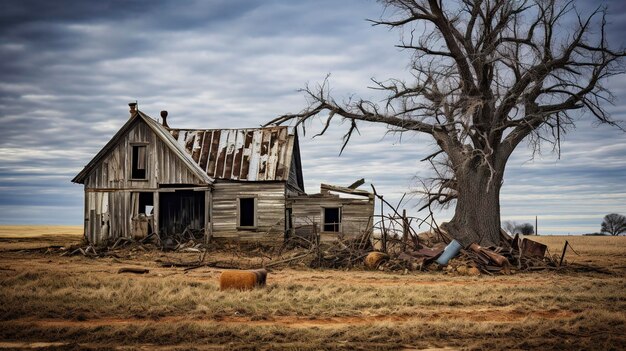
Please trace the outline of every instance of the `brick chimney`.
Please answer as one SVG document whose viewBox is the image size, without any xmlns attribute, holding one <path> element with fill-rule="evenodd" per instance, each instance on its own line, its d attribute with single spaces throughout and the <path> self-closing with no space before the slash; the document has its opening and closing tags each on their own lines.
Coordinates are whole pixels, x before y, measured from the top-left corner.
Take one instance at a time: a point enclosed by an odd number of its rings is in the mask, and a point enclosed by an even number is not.
<svg viewBox="0 0 626 351">
<path fill-rule="evenodd" d="M 164 110 L 160 112 L 160 115 L 162 119 L 162 124 L 165 128 L 169 128 L 167 121 L 168 112 L 165 110 Z"/>
<path fill-rule="evenodd" d="M 130 109 L 130 116 L 132 117 L 137 111 L 137 102 L 132 102 L 128 104 Z"/>
</svg>

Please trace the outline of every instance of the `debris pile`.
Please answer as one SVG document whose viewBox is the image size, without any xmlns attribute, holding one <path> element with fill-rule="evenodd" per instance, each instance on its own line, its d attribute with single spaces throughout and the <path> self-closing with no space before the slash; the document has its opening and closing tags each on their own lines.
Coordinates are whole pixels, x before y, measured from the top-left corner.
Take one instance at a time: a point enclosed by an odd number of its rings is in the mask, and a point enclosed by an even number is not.
<svg viewBox="0 0 626 351">
<path fill-rule="evenodd" d="M 519 271 L 529 271 L 555 269 L 563 265 L 562 261 L 559 257 L 546 255 L 547 246 L 527 238 L 511 238 L 503 232 L 503 237 L 508 238 L 504 241 L 502 246 L 492 247 L 482 247 L 474 242 L 466 247 L 461 247 L 456 240 L 443 240 L 439 242 L 434 242 L 433 237 L 450 238 L 447 233 L 440 229 L 438 233 L 419 233 L 418 238 L 424 236 L 433 247 L 428 247 L 420 244 L 421 248 L 415 250 L 395 251 L 392 245 L 389 259 L 372 268 L 380 270 L 386 270 L 397 271 L 401 270 L 418 271 L 438 271 L 442 270 L 452 274 L 466 275 L 491 274 L 509 274 Z"/>
</svg>

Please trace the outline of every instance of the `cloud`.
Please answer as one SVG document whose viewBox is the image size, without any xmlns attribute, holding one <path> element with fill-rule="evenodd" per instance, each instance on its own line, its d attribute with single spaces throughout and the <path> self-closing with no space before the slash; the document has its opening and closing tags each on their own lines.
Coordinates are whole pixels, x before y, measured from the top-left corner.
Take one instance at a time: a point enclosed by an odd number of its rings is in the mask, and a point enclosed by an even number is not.
<svg viewBox="0 0 626 351">
<path fill-rule="evenodd" d="M 356 95 L 380 102 L 384 96 L 370 89 L 371 78 L 407 77 L 408 53 L 393 48 L 400 35 L 380 27 L 372 28 L 365 18 L 379 18 L 384 10 L 374 1 L 195 1 L 105 1 L 91 2 L 3 1 L 0 24 L 0 175 L 0 223 L 82 223 L 82 187 L 69 183 L 72 178 L 128 119 L 128 102 L 138 100 L 140 109 L 156 118 L 163 109 L 170 111 L 169 124 L 182 128 L 256 127 L 286 112 L 299 112 L 307 103 L 299 89 L 320 83 L 329 72 L 332 92 L 341 101 Z M 522 146 L 511 157 L 502 191 L 503 218 L 534 220 L 534 215 L 546 215 L 543 225 L 554 232 L 571 232 L 574 222 L 583 232 L 598 224 L 605 212 L 626 212 L 623 194 L 626 170 L 624 133 L 604 126 L 594 127 L 589 118 L 583 115 L 577 129 L 565 136 L 561 161 L 549 151 L 529 162 L 532 153 Z M 407 133 L 395 136 L 382 126 L 362 125 L 341 157 L 337 157 L 347 125 L 335 124 L 326 136 L 310 138 L 322 128 L 322 123 L 307 125 L 307 135 L 300 138 L 307 192 L 317 192 L 321 182 L 347 185 L 363 176 L 393 203 L 415 187 L 415 176 L 428 176 L 428 165 L 418 162 L 435 148 L 429 137 Z M 619 78 L 606 84 L 616 95 L 616 106 L 608 108 L 616 118 L 626 119 L 626 84 Z M 611 34 L 624 28 L 625 7 L 620 2 L 611 1 Z M 623 47 L 622 37 L 612 34 L 610 40 Z M 416 196 L 405 205 L 415 214 Z M 450 219 L 451 211 L 438 212 L 439 219 Z M 585 9 L 594 5 L 588 2 L 580 4 Z"/>
</svg>

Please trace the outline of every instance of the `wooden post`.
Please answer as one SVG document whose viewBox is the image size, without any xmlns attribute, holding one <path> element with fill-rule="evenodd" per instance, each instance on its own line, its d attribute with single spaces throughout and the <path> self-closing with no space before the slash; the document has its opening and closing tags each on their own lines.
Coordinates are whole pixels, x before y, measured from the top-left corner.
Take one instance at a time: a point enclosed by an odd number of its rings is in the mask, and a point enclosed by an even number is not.
<svg viewBox="0 0 626 351">
<path fill-rule="evenodd" d="M 560 257 L 559 268 L 562 264 L 566 253 L 567 248 L 569 244 L 567 240 L 566 239 L 562 254 L 561 259 Z"/>
<path fill-rule="evenodd" d="M 204 241 L 207 245 L 209 241 L 211 236 L 211 229 L 212 225 L 211 210 L 210 212 L 211 206 L 211 191 L 210 189 L 206 191 L 205 192 L 205 209 L 204 234 L 205 239 Z"/>
<path fill-rule="evenodd" d="M 535 220 L 535 235 L 537 236 L 539 235 L 538 228 L 538 220 L 536 215 Z"/>
<path fill-rule="evenodd" d="M 387 251 L 387 234 L 385 229 L 384 214 L 384 204 L 383 197 L 384 196 L 380 195 L 381 203 L 381 222 L 382 234 L 381 238 L 382 244 L 382 251 L 386 253 Z"/>
<path fill-rule="evenodd" d="M 406 209 L 403 209 L 402 220 L 403 218 L 403 251 L 406 251 L 406 247 L 408 239 L 409 230 L 408 227 L 408 221 L 406 213 Z"/>
<path fill-rule="evenodd" d="M 159 193 L 160 192 L 156 191 L 153 194 L 153 222 L 154 226 L 153 230 L 156 235 L 160 238 L 159 231 L 159 224 L 160 226 L 159 219 L 159 212 L 160 208 L 159 199 Z"/>
</svg>

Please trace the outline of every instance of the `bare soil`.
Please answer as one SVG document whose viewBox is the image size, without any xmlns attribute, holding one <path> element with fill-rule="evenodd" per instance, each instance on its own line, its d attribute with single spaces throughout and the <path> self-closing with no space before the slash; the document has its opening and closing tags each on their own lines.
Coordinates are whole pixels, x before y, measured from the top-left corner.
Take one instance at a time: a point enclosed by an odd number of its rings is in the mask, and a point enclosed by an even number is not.
<svg viewBox="0 0 626 351">
<path fill-rule="evenodd" d="M 469 277 L 437 272 L 411 272 L 407 274 L 362 270 L 315 270 L 304 268 L 286 268 L 269 272 L 268 287 L 251 291 L 219 291 L 219 269 L 204 267 L 186 272 L 181 268 L 162 268 L 156 261 L 190 261 L 198 258 L 198 254 L 136 250 L 121 258 L 92 259 L 81 256 L 62 256 L 46 247 L 77 244 L 81 240 L 80 229 L 65 228 L 55 234 L 46 229 L 36 236 L 37 227 L 29 227 L 27 234 L 4 227 L 0 232 L 0 349 L 157 349 L 162 350 L 283 349 L 442 350 L 475 349 L 505 350 L 516 349 L 575 349 L 622 350 L 626 344 L 626 293 L 626 237 L 537 237 L 532 239 L 548 244 L 550 253 L 560 255 L 565 239 L 570 242 L 578 254 L 567 251 L 567 263 L 606 267 L 607 273 L 576 271 L 546 271 L 505 275 Z M 210 253 L 212 259 L 231 261 L 247 256 L 217 251 Z M 147 275 L 118 274 L 119 267 L 149 268 Z"/>
</svg>

